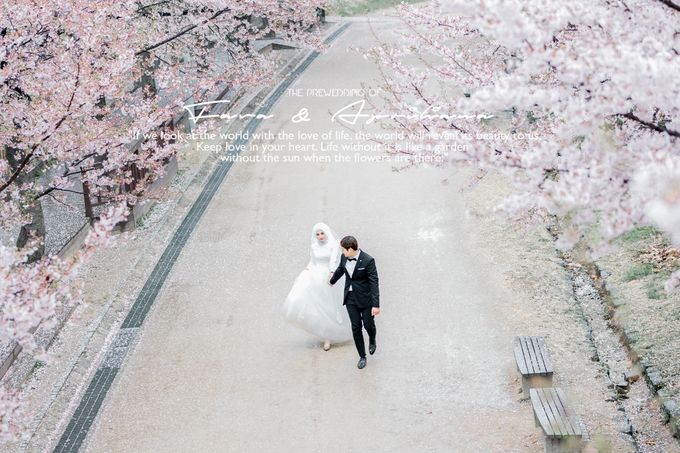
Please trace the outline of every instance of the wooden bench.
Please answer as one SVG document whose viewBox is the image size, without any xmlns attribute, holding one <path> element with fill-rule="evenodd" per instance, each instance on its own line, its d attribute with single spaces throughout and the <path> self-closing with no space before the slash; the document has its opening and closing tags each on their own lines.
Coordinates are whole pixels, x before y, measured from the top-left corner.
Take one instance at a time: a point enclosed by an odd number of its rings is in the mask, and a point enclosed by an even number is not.
<svg viewBox="0 0 680 453">
<path fill-rule="evenodd" d="M 522 389 L 525 399 L 529 397 L 529 388 L 543 388 L 552 386 L 553 368 L 552 361 L 543 337 L 518 336 L 514 338 L 514 353 L 518 369 L 522 378 Z"/>
<path fill-rule="evenodd" d="M 574 453 L 581 452 L 581 441 L 584 435 L 579 418 L 571 413 L 567 405 L 566 399 L 562 390 L 558 388 L 539 388 L 530 390 L 530 397 L 535 417 L 536 425 L 541 427 L 545 435 L 545 453 Z"/>
</svg>

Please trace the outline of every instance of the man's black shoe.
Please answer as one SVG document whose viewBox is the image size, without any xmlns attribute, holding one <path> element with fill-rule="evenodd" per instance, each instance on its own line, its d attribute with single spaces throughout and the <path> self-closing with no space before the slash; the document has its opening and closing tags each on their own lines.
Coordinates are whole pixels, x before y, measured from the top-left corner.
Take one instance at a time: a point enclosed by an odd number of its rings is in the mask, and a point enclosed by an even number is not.
<svg viewBox="0 0 680 453">
<path fill-rule="evenodd" d="M 377 343 L 373 342 L 369 344 L 369 352 L 372 356 L 375 352 L 376 348 L 376 344 Z"/>
<path fill-rule="evenodd" d="M 361 357 L 359 361 L 357 365 L 357 366 L 359 369 L 363 369 L 366 365 L 366 359 L 365 357 Z"/>
</svg>

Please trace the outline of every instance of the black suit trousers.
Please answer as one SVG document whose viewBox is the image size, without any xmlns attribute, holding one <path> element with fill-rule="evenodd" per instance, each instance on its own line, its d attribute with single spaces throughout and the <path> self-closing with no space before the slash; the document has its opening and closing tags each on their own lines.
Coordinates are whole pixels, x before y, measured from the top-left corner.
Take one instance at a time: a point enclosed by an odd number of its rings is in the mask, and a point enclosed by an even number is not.
<svg viewBox="0 0 680 453">
<path fill-rule="evenodd" d="M 369 340 L 371 343 L 375 343 L 376 333 L 376 329 L 373 315 L 371 314 L 372 308 L 371 306 L 365 307 L 360 307 L 356 305 L 356 303 L 353 291 L 347 293 L 346 306 L 351 322 L 354 341 L 360 357 L 366 357 L 365 346 L 362 330 L 362 323 L 369 336 Z"/>
</svg>

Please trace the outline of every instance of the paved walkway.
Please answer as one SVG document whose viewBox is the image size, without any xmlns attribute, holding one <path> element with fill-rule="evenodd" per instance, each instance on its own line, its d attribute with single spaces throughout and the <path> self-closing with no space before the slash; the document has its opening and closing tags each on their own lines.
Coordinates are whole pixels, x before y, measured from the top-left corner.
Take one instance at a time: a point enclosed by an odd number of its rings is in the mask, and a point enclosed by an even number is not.
<svg viewBox="0 0 680 453">
<path fill-rule="evenodd" d="M 372 452 L 528 451 L 526 441 L 535 431 L 529 406 L 517 403 L 511 348 L 512 328 L 496 316 L 495 306 L 512 297 L 476 259 L 464 236 L 465 208 L 459 198 L 455 175 L 448 186 L 440 183 L 447 171 L 425 168 L 395 173 L 388 163 L 238 163 L 231 168 L 185 244 L 141 328 L 139 341 L 117 374 L 87 441 L 88 452 L 218 451 L 223 452 Z M 378 350 L 363 371 L 356 368 L 356 351 L 351 343 L 323 351 L 320 344 L 285 324 L 278 310 L 299 271 L 308 263 L 310 227 L 319 220 L 329 223 L 339 235 L 355 234 L 362 248 L 375 257 L 380 275 L 382 314 L 377 318 Z M 378 78 L 376 70 L 358 54 L 347 51 L 352 45 L 368 45 L 374 39 L 367 24 L 356 22 L 300 76 L 293 88 L 357 88 Z M 295 132 L 342 130 L 330 122 L 329 113 L 349 103 L 347 98 L 284 97 L 272 108 L 273 117 L 260 125 L 260 130 Z M 304 106 L 310 110 L 312 122 L 293 124 L 289 119 Z M 394 24 L 382 22 L 373 27 L 387 38 Z"/>
</svg>

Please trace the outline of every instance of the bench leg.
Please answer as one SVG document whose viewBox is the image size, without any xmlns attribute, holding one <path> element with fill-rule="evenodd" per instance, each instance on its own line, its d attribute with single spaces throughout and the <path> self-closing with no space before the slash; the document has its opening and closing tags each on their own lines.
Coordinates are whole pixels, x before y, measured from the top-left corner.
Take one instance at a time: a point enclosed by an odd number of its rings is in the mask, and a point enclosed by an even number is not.
<svg viewBox="0 0 680 453">
<path fill-rule="evenodd" d="M 530 398 L 529 389 L 530 389 L 529 380 L 527 377 L 522 376 L 521 378 L 522 392 L 522 399 L 528 399 Z"/>
<path fill-rule="evenodd" d="M 529 394 L 529 389 L 534 388 L 547 388 L 552 387 L 552 374 L 542 376 L 534 376 L 526 377 L 522 376 L 522 390 L 524 399 L 528 399 L 530 395 Z"/>
<path fill-rule="evenodd" d="M 545 436 L 545 453 L 581 453 L 581 443 L 580 438 L 575 437 L 559 438 L 549 437 Z"/>
</svg>

